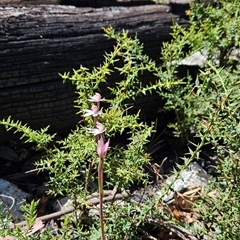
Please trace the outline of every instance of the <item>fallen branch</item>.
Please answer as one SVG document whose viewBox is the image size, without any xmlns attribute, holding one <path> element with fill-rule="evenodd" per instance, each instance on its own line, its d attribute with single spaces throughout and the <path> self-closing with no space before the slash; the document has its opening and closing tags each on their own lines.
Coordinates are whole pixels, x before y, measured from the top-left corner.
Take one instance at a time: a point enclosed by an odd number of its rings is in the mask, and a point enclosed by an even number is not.
<svg viewBox="0 0 240 240">
<path fill-rule="evenodd" d="M 71 207 L 68 207 L 59 211 L 49 214 L 39 217 L 37 217 L 37 220 L 48 221 L 59 218 L 67 214 L 71 213 L 76 210 L 73 206 L 69 206 Z M 103 198 L 103 202 L 108 202 L 116 200 L 125 198 L 129 196 L 129 192 L 125 191 L 124 192 L 117 194 L 114 195 L 114 194 Z M 89 199 L 87 203 L 91 206 L 99 204 L 99 199 Z M 28 223 L 25 221 L 21 221 L 21 222 L 14 224 L 10 227 L 19 226 L 24 226 Z"/>
</svg>

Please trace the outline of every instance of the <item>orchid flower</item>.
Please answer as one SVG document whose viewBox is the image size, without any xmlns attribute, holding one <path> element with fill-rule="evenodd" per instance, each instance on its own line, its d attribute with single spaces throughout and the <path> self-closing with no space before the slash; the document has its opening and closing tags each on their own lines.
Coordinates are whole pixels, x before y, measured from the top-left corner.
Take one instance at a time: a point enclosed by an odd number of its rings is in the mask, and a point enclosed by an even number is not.
<svg viewBox="0 0 240 240">
<path fill-rule="evenodd" d="M 90 99 L 87 100 L 91 102 L 96 102 L 97 103 L 101 101 L 104 101 L 106 99 L 102 98 L 103 97 L 99 94 L 101 93 L 95 93 L 94 96 L 91 96 Z"/>
<path fill-rule="evenodd" d="M 97 152 L 100 158 L 105 158 L 105 157 L 107 153 L 110 141 L 110 139 L 108 139 L 108 140 L 105 144 L 103 138 L 102 136 L 101 136 L 98 141 L 97 150 Z"/>
<path fill-rule="evenodd" d="M 97 105 L 93 104 L 91 108 L 91 110 L 84 110 L 85 114 L 84 113 L 84 117 L 89 116 L 97 117 L 98 116 L 103 113 L 101 111 L 100 109 L 99 111 L 99 107 Z"/>
<path fill-rule="evenodd" d="M 91 110 L 84 110 L 85 112 L 84 117 L 89 116 L 93 116 L 94 126 L 96 128 L 87 128 L 87 132 L 93 134 L 95 137 L 96 142 L 97 140 L 97 152 L 99 156 L 98 171 L 98 179 L 99 193 L 99 197 L 100 211 L 99 209 L 100 215 L 100 220 L 101 230 L 102 240 L 106 239 L 104 232 L 104 228 L 103 207 L 103 194 L 104 196 L 103 189 L 103 160 L 106 156 L 108 149 L 110 141 L 110 138 L 105 144 L 104 141 L 104 133 L 106 130 L 105 126 L 102 123 L 98 122 L 98 115 L 102 114 L 101 110 L 100 109 L 100 101 L 104 100 L 99 93 L 95 93 L 95 95 L 91 97 L 87 100 L 94 103 L 91 108 Z"/>
<path fill-rule="evenodd" d="M 105 126 L 101 123 L 100 122 L 96 122 L 96 128 L 87 128 L 87 132 L 90 133 L 91 133 L 95 136 L 99 135 L 105 132 L 106 130 Z"/>
</svg>

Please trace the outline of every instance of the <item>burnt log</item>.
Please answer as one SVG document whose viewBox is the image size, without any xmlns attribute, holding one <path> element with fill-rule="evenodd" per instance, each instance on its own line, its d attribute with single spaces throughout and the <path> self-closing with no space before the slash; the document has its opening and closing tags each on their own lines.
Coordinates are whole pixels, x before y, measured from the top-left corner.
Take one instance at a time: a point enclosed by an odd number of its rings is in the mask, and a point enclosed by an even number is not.
<svg viewBox="0 0 240 240">
<path fill-rule="evenodd" d="M 34 130 L 51 124 L 50 132 L 66 133 L 73 129 L 80 118 L 77 114 L 77 110 L 74 106 L 74 101 L 77 97 L 74 86 L 70 82 L 64 83 L 58 74 L 77 69 L 82 65 L 89 68 L 99 65 L 103 60 L 104 52 L 113 50 L 114 42 L 106 39 L 103 35 L 102 27 L 113 26 L 118 32 L 125 28 L 132 35 L 137 34 L 138 38 L 144 43 L 144 50 L 152 59 L 159 60 L 161 43 L 171 39 L 170 33 L 173 20 L 187 27 L 188 21 L 171 12 L 168 5 L 151 5 L 131 7 L 80 8 L 71 6 L 49 5 L 28 6 L 0 6 L 0 68 L 0 118 L 7 118 L 10 114 L 13 119 L 28 123 Z M 12 134 L 6 134 L 5 129 L 0 128 L 0 142 L 12 138 Z"/>
</svg>

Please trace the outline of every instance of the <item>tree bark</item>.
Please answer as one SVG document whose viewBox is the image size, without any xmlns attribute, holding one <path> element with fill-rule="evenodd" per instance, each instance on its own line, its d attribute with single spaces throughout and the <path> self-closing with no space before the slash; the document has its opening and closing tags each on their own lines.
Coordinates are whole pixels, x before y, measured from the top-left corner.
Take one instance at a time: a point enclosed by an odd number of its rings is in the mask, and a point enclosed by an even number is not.
<svg viewBox="0 0 240 240">
<path fill-rule="evenodd" d="M 169 12 L 170 7 L 161 5 L 155 5 L 132 7 L 81 8 L 76 8 L 71 6 L 47 5 L 38 6 L 0 7 L 0 64 L 1 68 L 0 75 L 0 118 L 7 118 L 10 114 L 13 119 L 28 123 L 34 130 L 51 124 L 50 132 L 66 133 L 70 131 L 81 118 L 76 114 L 77 109 L 73 107 L 76 96 L 74 86 L 69 83 L 64 83 L 57 73 L 62 73 L 77 69 L 82 65 L 89 68 L 99 65 L 103 60 L 104 52 L 113 50 L 114 42 L 106 39 L 103 35 L 102 27 L 112 26 L 118 31 L 125 28 L 133 35 L 137 33 L 138 38 L 144 43 L 144 51 L 153 59 L 159 60 L 161 43 L 170 40 L 171 25 L 173 20 L 187 27 L 187 21 Z M 9 133 L 7 136 L 4 129 L 0 127 L 0 142 L 12 137 Z"/>
</svg>

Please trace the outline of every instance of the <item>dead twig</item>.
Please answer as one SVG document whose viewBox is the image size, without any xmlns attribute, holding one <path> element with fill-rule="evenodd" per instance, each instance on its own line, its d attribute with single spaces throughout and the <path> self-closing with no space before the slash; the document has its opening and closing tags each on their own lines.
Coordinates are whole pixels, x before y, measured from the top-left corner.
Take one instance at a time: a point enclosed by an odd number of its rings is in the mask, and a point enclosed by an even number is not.
<svg viewBox="0 0 240 240">
<path fill-rule="evenodd" d="M 61 210 L 54 213 L 49 214 L 36 218 L 43 221 L 50 221 L 50 220 L 59 218 L 63 216 L 64 215 L 71 213 L 76 210 L 73 206 L 71 206 Z M 126 191 L 123 192 L 118 194 L 108 196 L 103 198 L 103 202 L 109 202 L 113 200 L 114 199 L 116 200 L 125 198 L 129 196 L 129 193 Z M 99 204 L 99 199 L 89 199 L 88 202 L 89 205 L 91 206 Z M 22 221 L 20 222 L 13 225 L 19 226 L 24 226 L 28 223 L 26 221 Z"/>
</svg>

